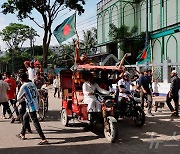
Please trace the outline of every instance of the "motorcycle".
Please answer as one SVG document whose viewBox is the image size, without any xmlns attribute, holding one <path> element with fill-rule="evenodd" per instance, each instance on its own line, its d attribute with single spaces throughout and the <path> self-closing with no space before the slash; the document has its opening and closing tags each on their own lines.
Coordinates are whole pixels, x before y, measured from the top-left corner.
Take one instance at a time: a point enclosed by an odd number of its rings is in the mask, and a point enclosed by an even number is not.
<svg viewBox="0 0 180 154">
<path fill-rule="evenodd" d="M 140 98 L 136 97 L 129 92 L 126 92 L 124 97 L 122 97 L 121 101 L 118 101 L 116 107 L 116 112 L 115 110 L 116 115 L 115 116 L 117 120 L 120 117 L 131 117 L 133 119 L 135 126 L 140 127 L 144 125 L 145 121 L 145 114 L 143 110 L 140 105 Z"/>
<path fill-rule="evenodd" d="M 94 121 L 96 123 L 100 123 L 104 122 L 104 134 L 108 141 L 112 143 L 113 142 L 114 142 L 117 137 L 117 121 L 114 117 L 114 112 L 115 102 L 113 96 L 109 95 L 102 95 L 98 93 L 95 94 L 99 102 L 101 102 L 102 113 L 94 112 L 89 112 L 88 114 L 90 117 L 89 122 L 90 120 L 90 125 L 94 125 Z M 96 115 L 99 114 L 99 116 Z"/>
</svg>

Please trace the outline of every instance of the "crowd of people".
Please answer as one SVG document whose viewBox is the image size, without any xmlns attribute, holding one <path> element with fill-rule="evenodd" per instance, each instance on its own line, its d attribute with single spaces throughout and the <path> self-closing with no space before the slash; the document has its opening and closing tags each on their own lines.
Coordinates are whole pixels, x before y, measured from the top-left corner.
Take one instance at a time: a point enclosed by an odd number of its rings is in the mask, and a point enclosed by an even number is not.
<svg viewBox="0 0 180 154">
<path fill-rule="evenodd" d="M 48 85 L 48 82 L 42 70 L 40 63 L 36 63 L 33 61 L 29 62 L 25 61 L 24 64 L 26 69 L 19 70 L 19 74 L 17 79 L 9 72 L 0 75 L 0 105 L 2 105 L 2 118 L 6 118 L 6 112 L 9 114 L 8 118 L 11 119 L 11 123 L 18 121 L 22 123 L 22 128 L 20 134 L 17 135 L 17 137 L 23 140 L 27 138 L 25 137 L 26 131 L 32 133 L 30 125 L 30 118 L 33 123 L 38 133 L 41 138 L 40 145 L 48 143 L 39 123 L 36 112 L 38 111 L 38 91 L 44 84 Z M 109 80 L 107 71 L 101 72 L 101 80 L 96 82 L 94 72 L 87 72 L 84 76 L 84 82 L 82 86 L 82 90 L 84 95 L 84 103 L 88 105 L 88 112 L 90 110 L 99 112 L 101 109 L 100 103 L 97 99 L 94 94 L 96 90 L 101 93 L 106 94 L 115 93 L 115 97 L 117 102 L 121 104 L 123 98 L 127 92 L 134 93 L 139 93 L 141 100 L 141 106 L 144 110 L 145 98 L 147 103 L 147 116 L 154 116 L 152 113 L 152 98 L 153 94 L 152 85 L 153 80 L 151 71 L 146 69 L 142 73 L 135 70 L 135 74 L 131 80 L 130 73 L 126 71 L 125 67 L 122 66 L 125 56 L 120 63 L 119 69 L 121 69 L 121 72 L 116 79 Z M 167 95 L 166 100 L 168 106 L 173 116 L 179 117 L 178 111 L 179 109 L 179 99 L 180 79 L 177 75 L 177 73 L 174 69 L 171 73 L 172 82 L 171 83 L 170 90 Z M 57 93 L 60 98 L 59 85 L 60 87 L 59 79 L 58 75 L 51 81 L 53 85 L 54 89 L 54 96 L 55 98 Z M 171 104 L 173 98 L 175 105 L 175 109 Z M 114 83 L 117 89 L 111 90 Z M 13 107 L 13 113 L 10 108 L 10 104 Z M 12 115 L 15 113 L 16 114 L 16 118 Z M 18 109 L 20 105 L 20 109 Z M 15 90 L 18 89 L 18 91 Z"/>
<path fill-rule="evenodd" d="M 84 102 L 89 105 L 88 106 L 88 111 L 92 110 L 95 111 L 99 111 L 100 109 L 100 102 L 98 102 L 94 95 L 97 90 L 101 93 L 105 94 L 109 94 L 111 92 L 108 90 L 112 88 L 112 84 L 116 85 L 113 91 L 116 93 L 116 103 L 120 106 L 122 105 L 120 105 L 126 96 L 126 92 L 132 93 L 136 93 L 140 97 L 142 109 L 147 108 L 147 111 L 146 116 L 155 116 L 152 112 L 153 103 L 153 90 L 152 86 L 153 80 L 153 75 L 151 70 L 145 69 L 143 69 L 145 70 L 140 72 L 135 69 L 134 71 L 134 75 L 132 79 L 130 78 L 130 74 L 123 65 L 124 58 L 126 57 L 126 54 L 120 63 L 119 69 L 121 69 L 120 74 L 116 80 L 109 80 L 107 71 L 105 71 L 101 72 L 101 77 L 96 78 L 93 71 L 85 72 L 88 74 L 83 76 L 85 81 L 82 86 L 82 90 L 84 95 Z M 166 102 L 172 114 L 171 116 L 179 117 L 179 112 L 178 114 L 179 106 L 179 95 L 180 83 L 180 79 L 177 75 L 177 73 L 174 69 L 171 73 L 171 81 L 170 90 L 167 95 L 166 100 Z M 175 104 L 175 109 L 171 104 L 171 100 L 173 99 Z"/>
<path fill-rule="evenodd" d="M 20 69 L 16 78 L 9 72 L 5 72 L 4 74 L 0 74 L 0 105 L 2 105 L 2 117 L 0 117 L 6 119 L 6 111 L 10 117 L 7 118 L 11 119 L 11 123 L 17 122 L 22 123 L 22 128 L 20 132 L 17 136 L 19 138 L 23 140 L 27 138 L 25 136 L 26 132 L 32 133 L 32 131 L 30 125 L 30 118 L 33 123 L 35 127 L 36 130 L 41 138 L 41 140 L 38 144 L 40 145 L 49 143 L 48 142 L 41 128 L 39 121 L 37 117 L 38 105 L 38 89 L 42 89 L 40 88 L 44 85 L 48 86 L 47 85 L 48 81 L 46 79 L 39 63 L 32 61 L 30 62 L 28 61 L 24 62 L 26 69 Z M 12 105 L 13 111 L 12 113 L 11 109 L 10 105 Z M 16 119 L 13 115 L 15 111 L 16 115 Z M 18 111 L 18 107 L 20 108 Z M 17 91 L 15 90 L 18 89 Z"/>
</svg>

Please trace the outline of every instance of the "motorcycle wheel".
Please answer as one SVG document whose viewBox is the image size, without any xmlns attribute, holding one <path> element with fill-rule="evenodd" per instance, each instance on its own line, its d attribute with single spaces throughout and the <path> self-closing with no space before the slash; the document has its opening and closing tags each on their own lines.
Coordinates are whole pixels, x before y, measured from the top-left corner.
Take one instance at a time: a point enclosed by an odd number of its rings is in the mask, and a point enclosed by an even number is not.
<svg viewBox="0 0 180 154">
<path fill-rule="evenodd" d="M 43 121 L 45 116 L 45 110 L 44 106 L 45 108 L 44 101 L 42 98 L 39 102 L 39 108 L 38 113 L 40 122 L 41 121 Z"/>
<path fill-rule="evenodd" d="M 144 125 L 145 121 L 145 114 L 142 108 L 138 106 L 136 108 L 135 106 L 133 117 L 133 119 L 135 126 L 140 127 Z"/>
<path fill-rule="evenodd" d="M 115 122 L 113 122 L 109 119 L 107 119 L 107 120 L 104 124 L 104 134 L 107 140 L 111 143 L 112 143 L 116 140 L 117 136 L 117 126 Z"/>
<path fill-rule="evenodd" d="M 68 124 L 68 120 L 69 122 L 68 118 L 67 113 L 65 109 L 63 109 L 61 113 L 61 121 L 63 125 L 63 126 L 67 126 Z"/>
</svg>

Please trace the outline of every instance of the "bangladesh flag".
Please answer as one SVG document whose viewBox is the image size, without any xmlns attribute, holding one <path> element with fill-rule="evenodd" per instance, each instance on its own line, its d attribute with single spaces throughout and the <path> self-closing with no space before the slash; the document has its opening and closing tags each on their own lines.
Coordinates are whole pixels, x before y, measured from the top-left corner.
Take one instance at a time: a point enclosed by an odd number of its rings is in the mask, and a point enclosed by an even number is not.
<svg viewBox="0 0 180 154">
<path fill-rule="evenodd" d="M 60 44 L 64 41 L 65 41 L 71 37 L 75 35 L 75 14 L 73 14 L 73 15 L 64 20 L 61 24 L 57 26 L 53 32 L 54 35 L 59 43 Z"/>
<path fill-rule="evenodd" d="M 138 56 L 136 59 L 137 59 L 137 63 L 139 64 L 143 64 L 149 61 L 150 61 L 151 57 L 150 45 L 148 45 Z"/>
</svg>

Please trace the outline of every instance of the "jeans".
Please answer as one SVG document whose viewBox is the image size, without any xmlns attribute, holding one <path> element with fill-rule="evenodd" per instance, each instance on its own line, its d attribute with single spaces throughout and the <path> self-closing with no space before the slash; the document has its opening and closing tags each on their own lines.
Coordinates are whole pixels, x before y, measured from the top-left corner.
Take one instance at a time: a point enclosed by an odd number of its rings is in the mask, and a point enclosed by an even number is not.
<svg viewBox="0 0 180 154">
<path fill-rule="evenodd" d="M 9 106 L 8 102 L 2 102 L 1 104 L 0 102 L 0 106 L 2 103 L 3 107 L 3 115 L 7 114 L 6 113 L 6 110 L 7 112 L 9 115 L 10 116 L 12 116 L 12 113 Z"/>
<path fill-rule="evenodd" d="M 24 101 L 21 102 L 21 107 L 19 111 L 21 121 L 23 124 L 23 117 L 26 112 L 26 102 Z"/>
<path fill-rule="evenodd" d="M 16 105 L 16 101 L 12 99 L 9 100 L 14 110 L 13 113 L 15 111 L 18 118 L 19 114 L 18 109 Z"/>
<path fill-rule="evenodd" d="M 151 113 L 152 107 L 152 94 L 148 93 L 144 93 L 141 89 L 140 95 L 141 99 L 141 106 L 144 110 L 144 99 L 147 98 L 147 99 L 148 103 L 147 101 L 148 105 L 148 112 Z"/>
<path fill-rule="evenodd" d="M 37 116 L 36 111 L 32 112 L 26 112 L 23 117 L 23 124 L 21 132 L 22 135 L 25 135 L 26 130 L 29 126 L 30 128 L 30 124 L 29 121 L 31 117 L 32 120 L 35 128 L 42 140 L 46 139 L 45 138 L 44 133 L 43 133 L 39 122 Z"/>
<path fill-rule="evenodd" d="M 54 96 L 54 98 L 57 92 L 58 92 L 58 99 L 60 96 L 59 88 L 55 88 Z"/>
<path fill-rule="evenodd" d="M 174 95 L 171 97 L 169 97 L 169 92 L 166 97 L 166 102 L 171 112 L 176 111 L 178 114 L 179 102 L 179 96 L 178 95 Z M 175 109 L 172 107 L 171 102 L 172 98 L 175 104 Z"/>
</svg>

